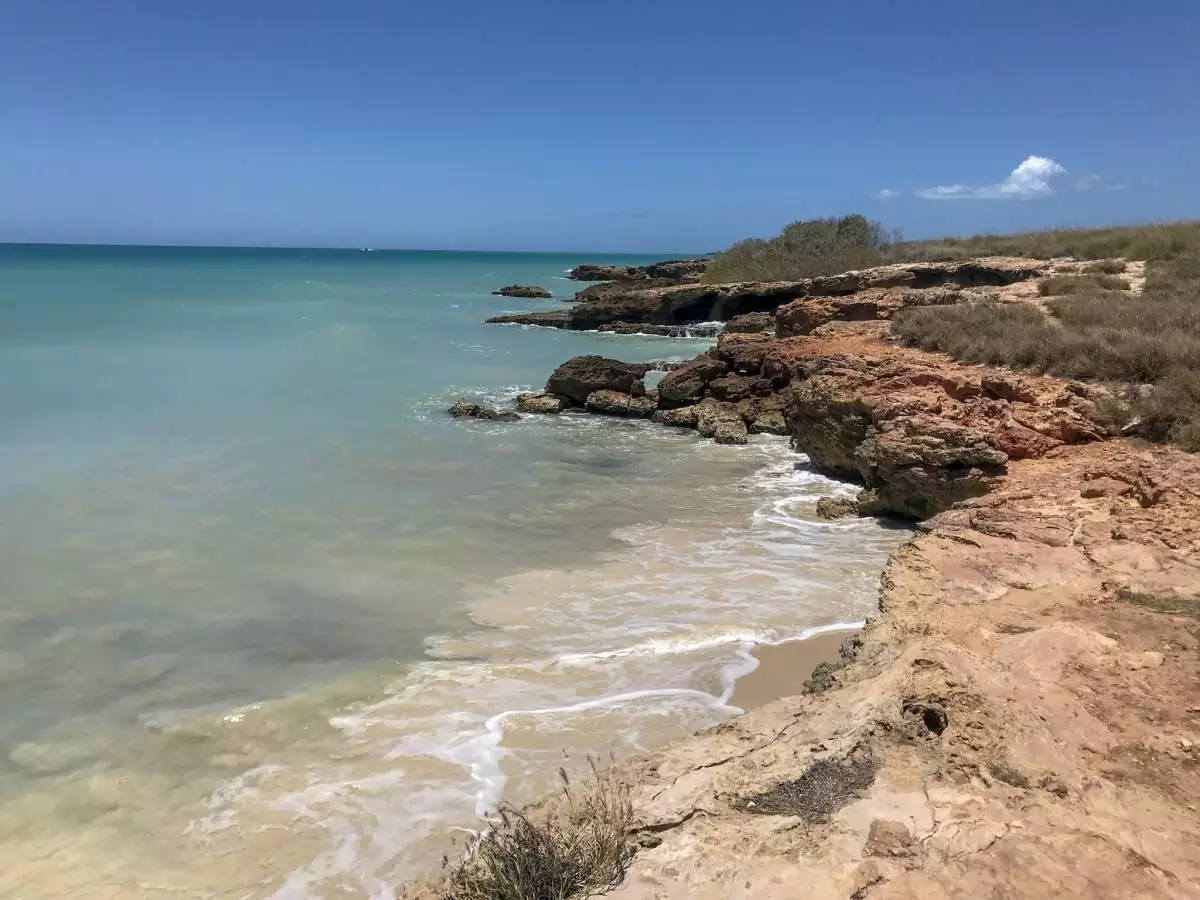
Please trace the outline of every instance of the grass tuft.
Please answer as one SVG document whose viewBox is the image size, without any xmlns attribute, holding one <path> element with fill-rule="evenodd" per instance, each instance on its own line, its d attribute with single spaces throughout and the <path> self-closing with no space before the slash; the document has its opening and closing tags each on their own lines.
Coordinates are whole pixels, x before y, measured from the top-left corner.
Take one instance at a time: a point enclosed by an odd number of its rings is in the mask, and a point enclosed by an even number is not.
<svg viewBox="0 0 1200 900">
<path fill-rule="evenodd" d="M 563 802 L 555 811 L 536 821 L 510 805 L 501 808 L 497 825 L 480 839 L 465 859 L 447 873 L 441 893 L 444 900 L 566 900 L 596 896 L 620 883 L 635 853 L 627 835 L 634 816 L 629 791 L 613 774 L 601 771 L 592 763 L 592 778 L 580 788 L 574 790 L 563 772 Z"/>
<path fill-rule="evenodd" d="M 1043 296 L 1062 295 L 1084 293 L 1094 293 L 1098 291 L 1128 291 L 1130 286 L 1128 281 L 1116 275 L 1091 274 L 1089 275 L 1072 275 L 1056 276 L 1044 279 L 1039 284 L 1039 293 Z"/>
<path fill-rule="evenodd" d="M 1107 260 L 1099 260 L 1084 266 L 1082 271 L 1086 274 L 1098 274 L 1119 275 L 1124 273 L 1127 268 L 1127 263 L 1120 260 L 1105 259 Z"/>
<path fill-rule="evenodd" d="M 1117 600 L 1159 612 L 1182 615 L 1200 618 L 1200 597 L 1185 595 L 1139 591 L 1124 586 L 1117 591 Z"/>
</svg>

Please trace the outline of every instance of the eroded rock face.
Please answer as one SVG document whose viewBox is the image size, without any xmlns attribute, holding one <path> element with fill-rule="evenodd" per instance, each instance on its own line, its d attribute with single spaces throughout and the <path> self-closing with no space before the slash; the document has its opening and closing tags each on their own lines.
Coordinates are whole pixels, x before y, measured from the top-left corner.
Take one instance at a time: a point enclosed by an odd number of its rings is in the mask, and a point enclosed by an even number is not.
<svg viewBox="0 0 1200 900">
<path fill-rule="evenodd" d="M 653 396 L 637 396 L 610 390 L 600 390 L 592 393 L 587 397 L 585 405 L 587 410 L 594 413 L 634 418 L 648 418 L 656 411 L 657 399 Z"/>
<path fill-rule="evenodd" d="M 467 418 L 503 421 L 513 421 L 521 418 L 514 412 L 502 412 L 484 405 L 470 402 L 465 398 L 461 398 L 447 410 L 453 418 Z"/>
<path fill-rule="evenodd" d="M 855 451 L 855 459 L 860 476 L 868 488 L 868 496 L 860 501 L 860 510 L 865 514 L 897 515 L 918 520 L 927 518 L 961 501 L 987 493 L 996 479 L 1004 473 L 1008 456 L 991 445 L 986 434 L 977 429 L 962 426 L 935 416 L 915 415 L 886 422 L 871 432 Z"/>
<path fill-rule="evenodd" d="M 568 403 L 561 397 L 546 393 L 526 393 L 518 395 L 516 402 L 517 408 L 520 412 L 538 414 L 556 414 L 562 412 Z"/>
<path fill-rule="evenodd" d="M 775 331 L 781 337 L 810 334 L 816 329 L 833 321 L 864 321 L 890 319 L 899 311 L 914 306 L 947 305 L 960 302 L 967 295 L 961 290 L 946 288 L 933 288 L 921 290 L 906 288 L 898 288 L 885 291 L 871 291 L 845 296 L 815 296 L 798 299 L 780 307 L 775 314 Z"/>
<path fill-rule="evenodd" d="M 552 294 L 547 290 L 538 286 L 518 285 L 511 285 L 500 288 L 492 293 L 495 295 L 522 298 L 547 299 L 552 298 Z"/>
<path fill-rule="evenodd" d="M 573 358 L 559 366 L 547 381 L 546 392 L 568 398 L 575 405 L 584 406 L 589 396 L 596 391 L 609 391 L 636 396 L 645 395 L 643 378 L 650 367 L 644 364 L 632 364 L 595 355 L 586 355 Z"/>
<path fill-rule="evenodd" d="M 775 327 L 775 318 L 772 314 L 763 312 L 748 313 L 731 318 L 725 324 L 724 331 L 730 333 L 749 333 L 772 332 Z"/>
</svg>

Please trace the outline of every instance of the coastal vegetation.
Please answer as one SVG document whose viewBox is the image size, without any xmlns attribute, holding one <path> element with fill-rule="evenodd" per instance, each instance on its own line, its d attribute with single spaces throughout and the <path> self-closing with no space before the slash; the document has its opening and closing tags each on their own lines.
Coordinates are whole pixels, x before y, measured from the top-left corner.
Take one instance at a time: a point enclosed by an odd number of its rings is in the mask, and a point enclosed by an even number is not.
<svg viewBox="0 0 1200 900">
<path fill-rule="evenodd" d="M 593 762 L 590 780 L 574 790 L 565 772 L 560 771 L 564 786 L 559 800 L 545 816 L 535 819 L 511 806 L 502 808 L 495 826 L 478 840 L 466 859 L 449 869 L 442 892 L 443 900 L 563 900 L 594 896 L 620 883 L 635 853 L 627 834 L 634 815 L 628 788 L 609 772 L 599 770 Z"/>
<path fill-rule="evenodd" d="M 1200 451 L 1200 221 L 1094 229 L 1060 229 L 1016 234 L 906 241 L 860 215 L 793 223 L 776 238 L 744 240 L 713 259 L 705 275 L 706 281 L 795 280 L 890 263 L 921 261 L 958 261 L 990 256 L 1010 256 L 1041 259 L 1065 257 L 1094 261 L 1081 274 L 1047 278 L 1039 287 L 1045 305 L 982 302 L 906 309 L 893 318 L 892 332 L 908 345 L 947 353 L 959 361 L 1008 367 L 1114 384 L 1128 401 L 1128 414 L 1137 434 Z M 1128 293 L 1127 260 L 1146 261 L 1145 292 L 1133 297 Z"/>
</svg>

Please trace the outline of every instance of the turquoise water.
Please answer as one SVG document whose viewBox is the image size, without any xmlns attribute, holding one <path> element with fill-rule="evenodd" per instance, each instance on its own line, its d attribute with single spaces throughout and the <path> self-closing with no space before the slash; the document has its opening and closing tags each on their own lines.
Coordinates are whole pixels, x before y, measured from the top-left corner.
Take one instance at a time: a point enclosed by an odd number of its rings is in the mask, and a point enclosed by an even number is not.
<svg viewBox="0 0 1200 900">
<path fill-rule="evenodd" d="M 801 469 L 782 441 L 761 437 L 748 448 L 717 447 L 685 432 L 586 417 L 530 417 L 516 423 L 456 423 L 443 410 L 461 394 L 505 404 L 572 355 L 596 352 L 632 360 L 690 358 L 707 342 L 482 325 L 487 316 L 556 304 L 491 296 L 499 285 L 531 282 L 568 297 L 577 286 L 561 276 L 580 261 L 640 263 L 656 256 L 0 246 L 0 852 L 0 893 L 42 898 L 88 889 L 103 868 L 117 897 L 159 896 L 148 883 L 220 897 L 389 896 L 390 885 L 422 869 L 448 827 L 469 824 L 503 797 L 532 796 L 563 749 L 631 752 L 727 718 L 730 679 L 745 668 L 749 643 L 861 617 L 871 606 L 879 564 L 898 537 L 869 524 L 819 525 L 806 512 L 819 494 L 840 489 Z"/>
</svg>

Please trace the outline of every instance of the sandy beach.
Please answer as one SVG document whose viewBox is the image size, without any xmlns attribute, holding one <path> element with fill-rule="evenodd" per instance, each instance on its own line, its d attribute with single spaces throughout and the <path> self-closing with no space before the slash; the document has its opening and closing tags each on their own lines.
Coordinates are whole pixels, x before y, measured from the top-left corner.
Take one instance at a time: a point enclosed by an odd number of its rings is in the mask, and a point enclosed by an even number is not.
<svg viewBox="0 0 1200 900">
<path fill-rule="evenodd" d="M 748 710 L 763 706 L 777 699 L 802 693 L 804 685 L 817 665 L 838 660 L 840 648 L 845 639 L 860 630 L 855 628 L 821 633 L 808 638 L 788 641 L 778 644 L 757 646 L 753 652 L 759 663 L 757 668 L 737 681 L 731 701 L 732 705 Z"/>
</svg>

